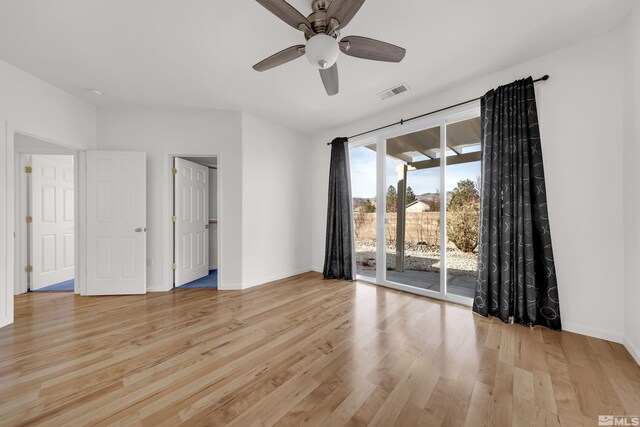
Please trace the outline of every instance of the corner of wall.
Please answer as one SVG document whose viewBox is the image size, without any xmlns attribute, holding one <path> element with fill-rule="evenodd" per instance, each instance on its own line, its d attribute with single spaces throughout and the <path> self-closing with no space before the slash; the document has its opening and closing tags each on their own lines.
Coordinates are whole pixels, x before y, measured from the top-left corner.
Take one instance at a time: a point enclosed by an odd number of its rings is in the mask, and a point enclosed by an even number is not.
<svg viewBox="0 0 640 427">
<path fill-rule="evenodd" d="M 13 239 L 8 239 L 9 204 L 4 202 L 3 207 L 0 211 L 0 241 L 2 244 L 0 247 L 0 269 L 3 273 L 0 276 L 0 327 L 13 323 L 13 287 L 9 284 L 13 282 L 9 276 L 9 262 L 8 251 L 12 251 Z M 7 162 L 8 153 L 7 130 L 8 126 L 6 121 L 0 119 L 0 164 L 5 165 Z M 9 184 L 10 180 L 8 174 L 10 173 L 8 168 L 3 167 L 3 178 L 0 184 L 0 200 L 6 200 L 10 191 Z"/>
<path fill-rule="evenodd" d="M 626 337 L 624 341 L 625 348 L 628 350 L 631 355 L 640 366 L 640 348 L 636 347 L 636 346 L 631 340 L 629 337 Z"/>
<path fill-rule="evenodd" d="M 637 189 L 640 184 L 640 174 L 635 163 L 640 149 L 640 120 L 637 116 L 640 111 L 640 44 L 640 4 L 637 4 L 627 22 L 625 30 L 625 56 L 624 85 L 626 89 L 624 95 L 624 113 L 623 117 L 624 137 L 623 186 L 625 197 L 623 203 L 623 221 L 625 230 L 624 241 L 624 292 L 625 296 L 624 319 L 625 347 L 640 365 L 640 313 L 637 308 L 640 304 L 640 295 L 639 280 L 640 270 L 637 266 L 637 260 L 640 256 L 640 222 L 636 214 L 640 208 L 640 197 L 637 193 Z"/>
</svg>

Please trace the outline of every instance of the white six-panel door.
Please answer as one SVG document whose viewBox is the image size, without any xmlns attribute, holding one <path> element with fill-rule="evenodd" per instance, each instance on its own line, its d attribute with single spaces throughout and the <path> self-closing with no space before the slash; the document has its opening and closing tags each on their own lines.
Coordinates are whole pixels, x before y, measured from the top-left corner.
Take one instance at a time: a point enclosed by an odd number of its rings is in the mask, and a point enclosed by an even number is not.
<svg viewBox="0 0 640 427">
<path fill-rule="evenodd" d="M 125 152 L 87 151 L 86 159 L 87 195 L 87 275 L 86 295 L 144 294 L 146 289 L 146 155 L 141 152 Z"/>
<path fill-rule="evenodd" d="M 174 211 L 176 216 L 175 229 L 175 260 L 176 264 L 175 277 L 175 286 L 180 286 L 208 275 L 209 264 L 209 234 L 208 229 L 209 211 L 209 172 L 207 167 L 179 158 L 175 158 L 175 167 L 177 171 L 175 177 Z"/>
<path fill-rule="evenodd" d="M 69 280 L 74 278 L 74 169 L 72 156 L 44 155 L 33 155 L 32 160 L 31 199 L 31 215 L 32 219 L 31 238 L 31 264 L 33 268 L 30 287 L 34 290 Z"/>
</svg>

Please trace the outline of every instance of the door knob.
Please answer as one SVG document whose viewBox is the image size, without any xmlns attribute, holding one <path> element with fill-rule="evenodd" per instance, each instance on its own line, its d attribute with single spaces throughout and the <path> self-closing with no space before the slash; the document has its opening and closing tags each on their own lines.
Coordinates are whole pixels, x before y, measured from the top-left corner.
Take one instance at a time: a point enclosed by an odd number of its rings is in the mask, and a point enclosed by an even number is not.
<svg viewBox="0 0 640 427">
<path fill-rule="evenodd" d="M 136 227 L 134 231 L 137 233 L 139 233 L 143 232 L 143 228 L 139 227 L 137 229 Z"/>
</svg>

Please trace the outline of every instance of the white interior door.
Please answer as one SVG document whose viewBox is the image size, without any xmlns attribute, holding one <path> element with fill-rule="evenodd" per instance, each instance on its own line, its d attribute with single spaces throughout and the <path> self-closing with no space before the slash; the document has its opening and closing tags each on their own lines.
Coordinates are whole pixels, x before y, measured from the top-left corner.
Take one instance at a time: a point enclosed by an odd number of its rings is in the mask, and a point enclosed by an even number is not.
<svg viewBox="0 0 640 427">
<path fill-rule="evenodd" d="M 31 201 L 31 215 L 32 219 L 31 236 L 31 265 L 33 269 L 30 286 L 33 291 L 51 285 L 74 279 L 74 173 L 73 156 L 63 155 L 32 155 Z"/>
<path fill-rule="evenodd" d="M 209 211 L 209 172 L 207 167 L 179 158 L 175 158 L 175 167 L 177 171 L 175 178 L 174 212 L 176 216 L 174 240 L 176 269 L 175 274 L 175 286 L 180 286 L 208 275 L 209 261 L 209 234 L 208 229 Z"/>
<path fill-rule="evenodd" d="M 141 152 L 87 151 L 86 159 L 87 195 L 87 274 L 86 295 L 144 294 L 146 291 L 146 155 Z"/>
</svg>

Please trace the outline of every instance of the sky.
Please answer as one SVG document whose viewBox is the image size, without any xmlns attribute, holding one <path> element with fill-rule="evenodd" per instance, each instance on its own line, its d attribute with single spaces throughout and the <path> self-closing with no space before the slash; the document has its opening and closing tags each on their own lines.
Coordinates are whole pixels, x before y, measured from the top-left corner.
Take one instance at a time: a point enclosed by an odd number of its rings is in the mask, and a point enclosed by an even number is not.
<svg viewBox="0 0 640 427">
<path fill-rule="evenodd" d="M 374 198 L 376 194 L 376 152 L 365 147 L 359 147 L 350 150 L 351 175 L 352 183 L 352 196 L 360 198 Z M 427 169 L 408 172 L 407 184 L 411 187 L 416 195 L 427 193 L 435 193 L 440 187 L 440 168 Z M 446 177 L 446 190 L 451 191 L 461 179 L 470 179 L 475 182 L 480 173 L 480 161 L 471 163 L 448 166 Z M 396 166 L 403 163 L 397 160 L 387 156 L 386 167 L 386 186 L 392 185 L 397 188 Z"/>
</svg>

